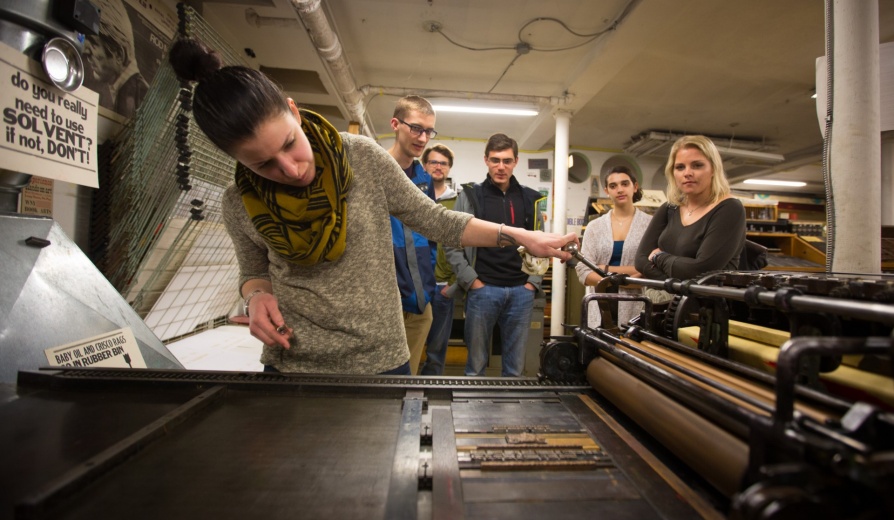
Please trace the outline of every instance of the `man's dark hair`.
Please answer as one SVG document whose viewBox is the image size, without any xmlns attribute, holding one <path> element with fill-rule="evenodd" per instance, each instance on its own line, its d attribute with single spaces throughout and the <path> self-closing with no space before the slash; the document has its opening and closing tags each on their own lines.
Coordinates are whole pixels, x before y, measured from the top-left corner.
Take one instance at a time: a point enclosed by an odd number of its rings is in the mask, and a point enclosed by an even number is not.
<svg viewBox="0 0 894 520">
<path fill-rule="evenodd" d="M 518 145 L 515 140 L 502 133 L 492 134 L 488 140 L 485 149 L 485 157 L 488 157 L 491 151 L 501 151 L 512 148 L 514 158 L 518 158 Z"/>
</svg>

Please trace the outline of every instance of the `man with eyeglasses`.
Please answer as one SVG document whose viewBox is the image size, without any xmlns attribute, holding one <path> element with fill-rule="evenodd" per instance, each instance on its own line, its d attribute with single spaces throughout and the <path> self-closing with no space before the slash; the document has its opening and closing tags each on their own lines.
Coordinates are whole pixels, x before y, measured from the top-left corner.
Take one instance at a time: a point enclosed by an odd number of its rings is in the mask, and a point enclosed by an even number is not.
<svg viewBox="0 0 894 520">
<path fill-rule="evenodd" d="M 404 323 L 410 354 L 410 368 L 413 375 L 417 374 L 422 354 L 432 321 L 431 302 L 435 292 L 434 264 L 435 250 L 427 238 L 405 226 L 399 219 L 390 216 L 398 288 L 402 299 Z M 398 100 L 390 123 L 395 135 L 394 143 L 388 151 L 412 181 L 430 198 L 435 199 L 434 189 L 431 177 L 416 158 L 422 155 L 430 139 L 436 136 L 434 110 L 427 100 L 418 96 L 406 96 Z"/>
<path fill-rule="evenodd" d="M 432 304 L 432 323 L 426 342 L 426 359 L 420 371 L 421 375 L 443 375 L 447 349 L 451 332 L 454 312 L 454 299 L 446 294 L 456 278 L 446 257 L 442 246 L 435 244 L 437 248 L 435 270 L 436 287 Z M 449 209 L 453 209 L 456 201 L 457 193 L 446 183 L 455 158 L 452 150 L 443 144 L 437 144 L 426 149 L 421 156 L 422 164 L 431 177 L 436 201 Z"/>
<path fill-rule="evenodd" d="M 465 375 L 470 376 L 483 376 L 489 359 L 489 352 L 495 326 L 499 326 L 501 339 L 502 377 L 520 377 L 524 368 L 525 349 L 535 296 L 540 289 L 543 276 L 526 274 L 522 270 L 522 262 L 515 241 L 502 233 L 503 226 L 519 227 L 531 230 L 540 230 L 543 226 L 542 214 L 535 208 L 542 197 L 538 191 L 521 185 L 513 175 L 518 159 L 518 146 L 515 140 L 503 134 L 494 134 L 487 141 L 484 158 L 488 171 L 486 179 L 480 184 L 465 184 L 453 209 L 473 214 L 477 218 L 501 224 L 496 247 L 488 248 L 467 247 L 460 249 L 446 247 L 446 255 L 457 277 L 457 286 L 466 291 L 464 336 L 468 351 Z"/>
</svg>

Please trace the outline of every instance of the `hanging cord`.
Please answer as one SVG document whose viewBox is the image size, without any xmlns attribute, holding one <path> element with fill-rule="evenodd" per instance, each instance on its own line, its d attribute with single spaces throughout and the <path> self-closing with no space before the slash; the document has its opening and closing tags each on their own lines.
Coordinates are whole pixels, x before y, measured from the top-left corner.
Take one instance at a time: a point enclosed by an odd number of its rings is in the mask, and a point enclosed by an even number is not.
<svg viewBox="0 0 894 520">
<path fill-rule="evenodd" d="M 630 0 L 622 11 L 608 27 L 593 33 L 579 33 L 573 30 L 562 20 L 552 17 L 540 17 L 530 20 L 521 26 L 518 32 L 518 44 L 488 47 L 476 47 L 459 43 L 443 32 L 441 24 L 434 22 L 428 23 L 427 31 L 438 33 L 453 45 L 467 50 L 476 51 L 515 50 L 516 54 L 510 62 L 504 69 L 494 84 L 487 92 L 492 92 L 517 60 L 523 55 L 532 51 L 545 52 L 556 52 L 574 49 L 587 44 L 612 31 L 616 30 L 641 0 Z M 537 48 L 523 40 L 522 34 L 525 29 L 532 24 L 545 21 L 557 23 L 569 33 L 577 37 L 586 39 L 580 43 L 558 48 Z"/>
<path fill-rule="evenodd" d="M 833 65 L 834 39 L 833 8 L 831 0 L 825 0 L 826 47 L 826 111 L 824 125 L 825 129 L 823 143 L 822 168 L 826 199 L 826 272 L 831 274 L 834 256 L 835 210 L 833 187 L 831 180 L 831 150 L 832 136 L 834 69 Z"/>
</svg>

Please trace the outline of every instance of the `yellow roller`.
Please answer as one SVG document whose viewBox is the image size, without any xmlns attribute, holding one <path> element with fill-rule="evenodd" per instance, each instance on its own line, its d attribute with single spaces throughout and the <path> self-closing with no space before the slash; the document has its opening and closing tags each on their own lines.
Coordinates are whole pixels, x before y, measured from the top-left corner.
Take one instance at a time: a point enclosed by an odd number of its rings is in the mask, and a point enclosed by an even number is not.
<svg viewBox="0 0 894 520">
<path fill-rule="evenodd" d="M 882 405 L 888 408 L 894 408 L 894 380 L 884 376 L 858 369 L 843 363 L 834 371 L 820 374 L 820 381 L 825 384 L 831 393 L 853 400 L 857 400 Z M 736 332 L 754 337 L 754 330 L 766 328 L 730 322 L 729 351 L 732 360 L 775 375 L 778 346 L 788 339 L 788 333 L 766 329 L 773 332 L 759 337 L 760 339 L 774 341 L 783 340 L 777 346 L 739 336 Z M 678 341 L 693 348 L 697 348 L 699 327 L 686 327 L 678 330 Z M 845 362 L 854 364 L 853 357 Z"/>
</svg>

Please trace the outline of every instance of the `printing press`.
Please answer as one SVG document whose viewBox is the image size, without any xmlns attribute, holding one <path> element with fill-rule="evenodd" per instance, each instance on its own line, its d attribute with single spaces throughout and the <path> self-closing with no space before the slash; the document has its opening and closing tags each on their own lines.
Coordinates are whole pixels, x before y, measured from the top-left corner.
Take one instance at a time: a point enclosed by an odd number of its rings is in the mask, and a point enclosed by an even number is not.
<svg viewBox="0 0 894 520">
<path fill-rule="evenodd" d="M 894 508 L 894 416 L 890 400 L 893 306 L 887 303 L 894 285 L 882 277 L 842 277 L 732 272 L 711 274 L 695 282 L 611 279 L 609 283 L 662 287 L 677 297 L 662 309 L 648 301 L 638 321 L 622 330 L 605 319 L 601 328 L 584 324 L 542 346 L 540 378 L 498 378 L 298 375 L 149 369 L 60 369 L 20 371 L 16 388 L 0 400 L 4 470 L 0 516 L 7 518 L 513 518 L 890 518 Z M 769 337 L 789 336 L 777 353 L 770 364 L 739 335 L 750 327 Z M 582 307 L 630 297 L 611 293 L 587 295 Z M 827 378 L 842 369 L 859 370 L 866 377 Z M 883 382 L 865 390 L 859 382 L 874 376 Z"/>
<path fill-rule="evenodd" d="M 640 280 L 619 275 L 605 277 L 602 285 L 637 285 L 665 290 L 676 296 L 659 310 L 645 297 L 606 293 L 586 295 L 582 304 L 583 325 L 572 336 L 545 346 L 541 354 L 542 372 L 554 380 L 573 381 L 585 378 L 593 388 L 731 500 L 728 513 L 735 518 L 889 518 L 894 510 L 890 492 L 894 490 L 894 371 L 891 366 L 894 281 L 880 276 L 814 275 L 756 272 L 714 272 L 697 281 Z M 608 301 L 642 300 L 645 308 L 638 319 L 622 331 L 612 324 Z M 590 329 L 586 323 L 588 305 L 599 304 L 603 327 Z"/>
</svg>

